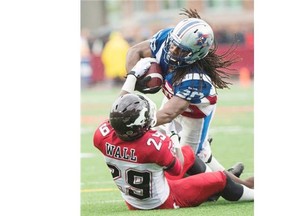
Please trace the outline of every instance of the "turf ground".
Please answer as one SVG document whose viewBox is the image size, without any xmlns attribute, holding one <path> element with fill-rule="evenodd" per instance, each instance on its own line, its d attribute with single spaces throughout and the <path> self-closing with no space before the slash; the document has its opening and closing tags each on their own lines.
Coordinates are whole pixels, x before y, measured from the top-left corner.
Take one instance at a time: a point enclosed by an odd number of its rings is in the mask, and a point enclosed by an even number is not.
<svg viewBox="0 0 288 216">
<path fill-rule="evenodd" d="M 105 164 L 102 156 L 93 146 L 93 133 L 97 126 L 108 116 L 111 105 L 118 95 L 120 88 L 107 88 L 99 86 L 81 90 L 81 216 L 112 215 L 118 216 L 131 215 L 135 216 L 156 215 L 179 215 L 210 216 L 214 215 L 229 216 L 249 216 L 254 215 L 254 203 L 250 202 L 236 203 L 228 202 L 221 198 L 216 202 L 207 202 L 195 208 L 191 208 L 171 210 L 133 211 L 128 211 L 126 206 L 119 192 L 114 184 L 109 171 Z M 254 147 L 253 143 L 254 139 L 254 97 L 253 84 L 248 87 L 242 87 L 238 84 L 234 83 L 229 90 L 218 90 L 219 96 L 217 110 L 211 126 L 210 133 L 213 138 L 212 149 L 214 156 L 227 168 L 239 161 L 244 162 L 245 168 L 241 178 L 246 178 L 254 174 Z M 162 96 L 161 92 L 154 95 L 148 95 L 159 107 Z"/>
</svg>

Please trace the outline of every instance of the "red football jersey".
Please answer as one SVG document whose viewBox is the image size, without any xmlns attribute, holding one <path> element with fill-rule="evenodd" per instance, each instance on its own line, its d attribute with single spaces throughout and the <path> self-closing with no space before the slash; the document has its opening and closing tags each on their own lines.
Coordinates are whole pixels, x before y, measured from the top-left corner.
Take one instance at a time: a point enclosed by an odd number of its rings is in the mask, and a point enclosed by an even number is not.
<svg viewBox="0 0 288 216">
<path fill-rule="evenodd" d="M 100 150 L 104 156 L 106 162 L 111 171 L 112 176 L 116 184 L 120 190 L 123 198 L 130 204 L 137 208 L 146 209 L 154 208 L 161 205 L 167 198 L 170 191 L 169 186 L 164 174 L 165 168 L 169 167 L 177 161 L 179 163 L 177 158 L 175 156 L 170 138 L 158 131 L 150 130 L 140 138 L 129 142 L 119 139 L 108 121 L 106 121 L 98 127 L 94 135 L 94 146 Z M 146 202 L 141 202 L 144 198 Z"/>
</svg>

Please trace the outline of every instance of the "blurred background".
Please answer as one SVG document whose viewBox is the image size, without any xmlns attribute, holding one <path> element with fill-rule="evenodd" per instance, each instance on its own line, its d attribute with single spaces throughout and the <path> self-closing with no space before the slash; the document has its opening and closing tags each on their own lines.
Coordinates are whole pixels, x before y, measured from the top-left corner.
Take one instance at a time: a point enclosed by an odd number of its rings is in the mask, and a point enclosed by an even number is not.
<svg viewBox="0 0 288 216">
<path fill-rule="evenodd" d="M 210 24 L 214 31 L 216 41 L 219 46 L 219 52 L 224 51 L 237 39 L 239 43 L 236 54 L 241 56 L 243 60 L 235 65 L 239 73 L 232 76 L 244 85 L 248 85 L 254 76 L 254 0 L 97 0 L 93 1 L 89 0 L 81 0 L 81 84 L 81 88 L 85 88 L 100 85 L 117 86 L 121 86 L 123 82 L 123 77 L 126 73 L 125 68 L 125 58 L 128 48 L 139 42 L 148 39 L 160 29 L 174 26 L 186 16 L 179 14 L 182 8 L 187 8 L 196 9 L 202 18 Z"/>
</svg>

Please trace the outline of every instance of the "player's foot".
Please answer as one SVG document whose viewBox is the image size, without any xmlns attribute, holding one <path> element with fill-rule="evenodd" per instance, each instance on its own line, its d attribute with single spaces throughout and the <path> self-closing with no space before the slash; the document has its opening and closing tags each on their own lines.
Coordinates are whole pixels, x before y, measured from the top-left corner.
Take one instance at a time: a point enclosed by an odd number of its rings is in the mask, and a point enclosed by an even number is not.
<svg viewBox="0 0 288 216">
<path fill-rule="evenodd" d="M 227 170 L 229 172 L 233 174 L 239 178 L 242 173 L 244 169 L 244 164 L 240 162 L 237 163 L 233 166 Z"/>
</svg>

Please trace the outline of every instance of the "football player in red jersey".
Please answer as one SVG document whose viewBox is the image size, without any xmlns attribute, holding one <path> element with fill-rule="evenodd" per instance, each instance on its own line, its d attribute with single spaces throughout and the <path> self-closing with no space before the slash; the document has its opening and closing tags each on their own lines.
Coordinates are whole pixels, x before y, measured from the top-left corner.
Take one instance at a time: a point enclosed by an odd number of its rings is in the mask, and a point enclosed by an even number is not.
<svg viewBox="0 0 288 216">
<path fill-rule="evenodd" d="M 109 120 L 103 122 L 97 129 L 94 134 L 93 142 L 95 147 L 103 154 L 107 165 L 110 168 L 112 177 L 128 207 L 131 210 L 139 209 L 143 210 L 154 209 L 167 209 L 198 206 L 209 199 L 212 196 L 219 194 L 225 199 L 231 201 L 254 201 L 254 177 L 243 180 L 236 177 L 227 171 L 205 172 L 206 166 L 202 160 L 195 156 L 191 146 L 186 146 L 180 147 L 178 139 L 172 138 L 156 130 L 151 129 L 156 122 L 156 107 L 154 103 L 145 96 L 122 91 L 120 96 L 113 104 L 110 113 Z M 184 178 L 185 173 L 195 174 Z"/>
</svg>

